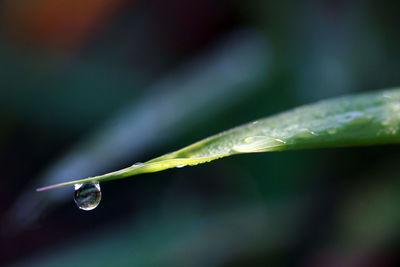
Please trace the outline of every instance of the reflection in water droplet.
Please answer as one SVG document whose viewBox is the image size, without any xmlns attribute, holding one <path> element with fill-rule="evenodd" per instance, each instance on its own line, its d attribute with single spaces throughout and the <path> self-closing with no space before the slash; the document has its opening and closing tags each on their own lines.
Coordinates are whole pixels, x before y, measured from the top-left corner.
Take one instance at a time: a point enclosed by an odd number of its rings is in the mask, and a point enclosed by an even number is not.
<svg viewBox="0 0 400 267">
<path fill-rule="evenodd" d="M 92 210 L 98 206 L 100 202 L 101 198 L 101 192 L 99 183 L 85 183 L 83 184 L 75 184 L 74 200 L 77 205 L 80 209 L 88 211 L 88 210 Z"/>
<path fill-rule="evenodd" d="M 180 165 L 176 166 L 176 168 L 182 168 L 186 166 L 184 165 Z"/>
</svg>

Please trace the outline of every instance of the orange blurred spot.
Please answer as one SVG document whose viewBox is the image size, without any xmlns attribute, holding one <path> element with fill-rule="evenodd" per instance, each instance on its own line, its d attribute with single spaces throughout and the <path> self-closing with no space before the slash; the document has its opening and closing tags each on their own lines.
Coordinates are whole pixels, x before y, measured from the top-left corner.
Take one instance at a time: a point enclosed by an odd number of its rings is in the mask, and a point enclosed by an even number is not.
<svg viewBox="0 0 400 267">
<path fill-rule="evenodd" d="M 43 45 L 47 48 L 74 50 L 79 48 L 93 35 L 95 31 L 103 27 L 116 12 L 127 1 L 123 0 L 18 0 L 20 1 L 9 0 L 5 6 L 6 30 L 9 34 L 18 40 L 27 42 L 31 44 Z"/>
</svg>

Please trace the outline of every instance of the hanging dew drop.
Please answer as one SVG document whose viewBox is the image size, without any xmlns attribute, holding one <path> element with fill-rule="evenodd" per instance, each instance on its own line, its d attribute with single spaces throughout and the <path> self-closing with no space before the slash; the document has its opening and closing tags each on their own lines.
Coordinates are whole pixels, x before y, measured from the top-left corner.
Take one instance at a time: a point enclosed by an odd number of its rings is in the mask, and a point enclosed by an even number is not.
<svg viewBox="0 0 400 267">
<path fill-rule="evenodd" d="M 83 184 L 75 184 L 74 200 L 77 205 L 80 209 L 85 210 L 87 211 L 92 210 L 98 206 L 100 202 L 101 198 L 101 191 L 99 183 L 85 183 Z"/>
</svg>

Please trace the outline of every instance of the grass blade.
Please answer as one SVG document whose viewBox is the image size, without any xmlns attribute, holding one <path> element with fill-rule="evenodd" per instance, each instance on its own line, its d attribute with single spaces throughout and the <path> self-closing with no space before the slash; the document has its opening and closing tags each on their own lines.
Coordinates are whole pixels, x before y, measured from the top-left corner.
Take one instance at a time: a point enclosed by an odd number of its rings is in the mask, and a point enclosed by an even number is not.
<svg viewBox="0 0 400 267">
<path fill-rule="evenodd" d="M 400 142 L 400 88 L 373 93 L 368 93 L 352 96 L 347 96 L 300 107 L 280 114 L 246 124 L 207 138 L 184 148 L 143 163 L 133 165 L 127 168 L 114 172 L 94 177 L 57 184 L 37 189 L 38 192 L 59 187 L 73 185 L 77 183 L 96 182 L 120 179 L 139 174 L 155 172 L 171 168 L 204 163 L 220 158 L 238 154 L 328 147 L 387 144 Z"/>
</svg>

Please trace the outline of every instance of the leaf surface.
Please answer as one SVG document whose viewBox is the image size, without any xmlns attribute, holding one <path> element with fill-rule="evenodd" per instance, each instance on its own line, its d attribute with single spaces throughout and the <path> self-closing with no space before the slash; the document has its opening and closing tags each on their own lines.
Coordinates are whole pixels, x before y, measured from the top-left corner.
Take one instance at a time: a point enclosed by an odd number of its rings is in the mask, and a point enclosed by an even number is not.
<svg viewBox="0 0 400 267">
<path fill-rule="evenodd" d="M 220 158 L 238 154 L 316 148 L 384 144 L 400 142 L 400 89 L 396 88 L 373 93 L 367 93 L 322 101 L 317 103 L 300 107 L 277 115 L 254 121 L 210 137 L 178 150 L 143 163 L 139 163 L 117 171 L 94 177 L 57 184 L 37 189 L 38 192 L 54 188 L 88 182 L 98 182 L 124 178 L 135 175 L 160 171 L 171 168 L 204 163 Z"/>
</svg>

